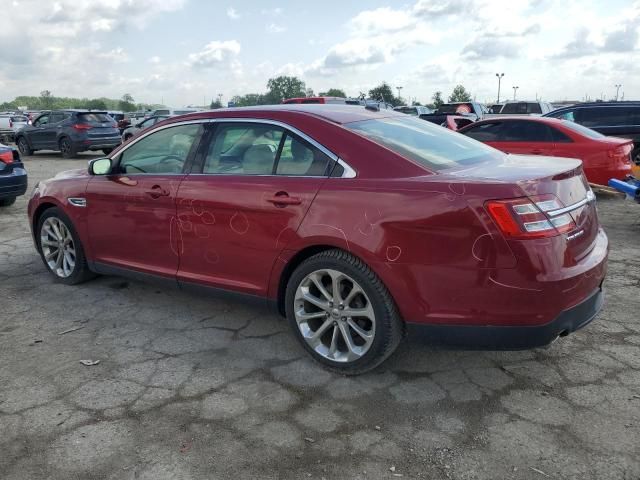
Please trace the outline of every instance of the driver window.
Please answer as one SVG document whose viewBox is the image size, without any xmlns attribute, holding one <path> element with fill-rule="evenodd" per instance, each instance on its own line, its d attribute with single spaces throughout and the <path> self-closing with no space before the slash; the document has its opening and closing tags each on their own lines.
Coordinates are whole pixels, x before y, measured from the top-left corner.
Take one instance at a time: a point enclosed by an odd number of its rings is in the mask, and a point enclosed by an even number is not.
<svg viewBox="0 0 640 480">
<path fill-rule="evenodd" d="M 200 136 L 203 129 L 202 124 L 191 124 L 166 128 L 153 133 L 141 139 L 123 152 L 120 159 L 119 172 L 129 174 L 143 173 L 152 174 L 177 174 L 182 173 L 185 163 L 194 143 Z"/>
<path fill-rule="evenodd" d="M 34 126 L 42 126 L 48 124 L 49 118 L 48 114 L 43 116 L 39 117 Z"/>
</svg>

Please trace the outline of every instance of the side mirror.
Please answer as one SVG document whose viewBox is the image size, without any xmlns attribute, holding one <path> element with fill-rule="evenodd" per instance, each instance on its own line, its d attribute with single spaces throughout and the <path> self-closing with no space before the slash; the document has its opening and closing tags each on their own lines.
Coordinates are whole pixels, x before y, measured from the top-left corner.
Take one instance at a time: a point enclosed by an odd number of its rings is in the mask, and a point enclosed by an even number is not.
<svg viewBox="0 0 640 480">
<path fill-rule="evenodd" d="M 109 158 L 100 158 L 89 161 L 88 172 L 91 175 L 105 175 L 110 173 L 112 166 L 112 160 Z"/>
</svg>

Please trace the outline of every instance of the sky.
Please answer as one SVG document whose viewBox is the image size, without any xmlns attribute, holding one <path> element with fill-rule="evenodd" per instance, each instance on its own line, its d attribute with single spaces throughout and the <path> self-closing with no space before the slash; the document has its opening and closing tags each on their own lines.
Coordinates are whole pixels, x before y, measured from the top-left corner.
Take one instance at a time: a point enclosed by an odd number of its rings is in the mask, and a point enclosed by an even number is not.
<svg viewBox="0 0 640 480">
<path fill-rule="evenodd" d="M 640 0 L 417 0 L 413 1 L 275 0 L 0 0 L 4 19 L 0 33 L 0 103 L 21 95 L 37 95 L 45 88 L 57 96 L 118 98 L 129 92 L 137 102 L 160 103 L 174 107 L 208 104 L 221 93 L 223 103 L 240 94 L 265 92 L 267 79 L 280 75 L 296 75 L 317 93 L 334 86 L 354 97 L 386 80 L 404 98 L 427 103 L 436 90 L 448 96 L 456 84 L 463 84 L 479 102 L 495 102 L 498 88 L 496 73 L 503 73 L 501 99 L 511 98 L 517 85 L 517 99 L 574 100 L 615 97 L 618 83 L 624 99 L 640 99 Z"/>
</svg>

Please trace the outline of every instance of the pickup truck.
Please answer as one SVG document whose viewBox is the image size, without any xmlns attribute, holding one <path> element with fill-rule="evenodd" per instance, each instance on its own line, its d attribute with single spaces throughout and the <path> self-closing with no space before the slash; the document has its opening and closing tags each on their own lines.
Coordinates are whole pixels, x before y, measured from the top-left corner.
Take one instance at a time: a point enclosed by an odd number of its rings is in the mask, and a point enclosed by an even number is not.
<svg viewBox="0 0 640 480">
<path fill-rule="evenodd" d="M 448 103 L 440 105 L 433 113 L 425 114 L 421 114 L 419 118 L 448 128 L 456 130 L 476 121 L 482 120 L 485 115 L 485 110 L 479 103 L 473 102 L 456 102 L 454 103 Z"/>
<path fill-rule="evenodd" d="M 499 105 L 493 105 L 491 108 L 491 114 L 485 115 L 485 117 L 490 117 L 520 115 L 543 115 L 553 111 L 553 107 L 549 102 L 533 101 L 508 101 L 498 109 Z"/>
<path fill-rule="evenodd" d="M 14 139 L 17 131 L 28 124 L 29 120 L 26 116 L 17 114 L 0 114 L 0 142 L 12 142 Z"/>
</svg>

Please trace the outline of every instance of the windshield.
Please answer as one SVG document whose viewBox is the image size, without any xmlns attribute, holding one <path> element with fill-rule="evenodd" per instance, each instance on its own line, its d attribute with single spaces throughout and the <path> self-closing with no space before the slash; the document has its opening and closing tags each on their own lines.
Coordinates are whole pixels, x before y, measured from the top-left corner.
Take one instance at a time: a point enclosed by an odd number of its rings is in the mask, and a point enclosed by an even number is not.
<svg viewBox="0 0 640 480">
<path fill-rule="evenodd" d="M 596 131 L 589 128 L 585 127 L 570 120 L 564 120 L 562 125 L 578 133 L 593 139 L 600 139 L 606 136 Z"/>
<path fill-rule="evenodd" d="M 462 103 L 460 104 L 444 104 L 437 108 L 437 113 L 444 114 L 464 114 L 473 112 L 473 106 L 469 103 Z"/>
<path fill-rule="evenodd" d="M 418 112 L 416 108 L 414 107 L 397 107 L 393 109 L 401 113 L 417 116 Z"/>
<path fill-rule="evenodd" d="M 78 116 L 79 121 L 85 123 L 113 123 L 113 119 L 105 113 L 79 113 Z"/>
<path fill-rule="evenodd" d="M 426 121 L 410 117 L 402 118 L 396 117 L 347 123 L 346 127 L 393 151 L 406 158 L 414 161 L 430 170 L 434 171 L 499 159 L 502 157 L 502 153 L 477 141 L 439 126 L 434 125 Z"/>
</svg>

